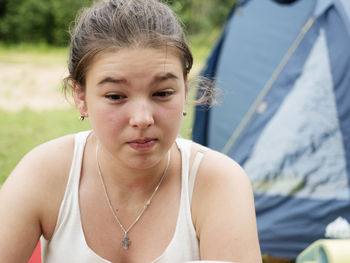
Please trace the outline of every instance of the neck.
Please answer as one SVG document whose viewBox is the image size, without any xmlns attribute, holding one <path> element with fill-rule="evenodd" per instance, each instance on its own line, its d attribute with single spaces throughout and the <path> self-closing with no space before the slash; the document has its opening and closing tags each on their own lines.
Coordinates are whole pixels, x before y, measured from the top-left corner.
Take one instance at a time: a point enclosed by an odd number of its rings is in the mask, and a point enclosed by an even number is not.
<svg viewBox="0 0 350 263">
<path fill-rule="evenodd" d="M 97 165 L 99 164 L 100 172 L 104 182 L 111 195 L 113 191 L 113 198 L 116 198 L 124 203 L 133 203 L 144 202 L 154 191 L 157 186 L 160 182 L 164 183 L 167 171 L 168 161 L 168 153 L 157 163 L 150 168 L 142 169 L 135 168 L 124 165 L 116 158 L 104 151 L 101 145 L 96 145 L 97 154 L 96 165 L 97 169 L 98 169 Z"/>
</svg>

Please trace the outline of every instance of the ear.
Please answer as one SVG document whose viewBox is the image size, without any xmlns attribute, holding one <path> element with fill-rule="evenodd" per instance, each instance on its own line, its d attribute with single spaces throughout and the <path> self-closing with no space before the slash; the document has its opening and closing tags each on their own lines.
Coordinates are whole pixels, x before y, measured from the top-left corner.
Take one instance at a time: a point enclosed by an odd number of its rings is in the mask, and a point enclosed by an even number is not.
<svg viewBox="0 0 350 263">
<path fill-rule="evenodd" d="M 75 103 L 82 117 L 88 117 L 87 109 L 86 96 L 85 90 L 78 84 L 74 81 L 73 82 L 73 95 Z"/>
<path fill-rule="evenodd" d="M 184 81 L 185 83 L 185 98 L 187 98 L 187 97 L 189 86 L 188 74 L 186 74 L 185 77 Z"/>
</svg>

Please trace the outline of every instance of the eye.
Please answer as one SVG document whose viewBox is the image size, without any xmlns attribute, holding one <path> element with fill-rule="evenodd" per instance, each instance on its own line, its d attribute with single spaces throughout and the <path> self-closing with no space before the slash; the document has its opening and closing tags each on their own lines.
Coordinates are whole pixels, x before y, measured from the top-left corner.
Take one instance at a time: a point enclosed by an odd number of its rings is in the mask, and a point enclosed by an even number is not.
<svg viewBox="0 0 350 263">
<path fill-rule="evenodd" d="M 104 98 L 106 98 L 113 101 L 119 101 L 126 98 L 126 96 L 119 94 L 108 94 L 104 96 L 106 97 Z"/>
<path fill-rule="evenodd" d="M 165 91 L 160 91 L 153 93 L 155 94 L 151 95 L 155 97 L 166 98 L 174 94 L 174 91 L 170 90 L 163 90 Z"/>
</svg>

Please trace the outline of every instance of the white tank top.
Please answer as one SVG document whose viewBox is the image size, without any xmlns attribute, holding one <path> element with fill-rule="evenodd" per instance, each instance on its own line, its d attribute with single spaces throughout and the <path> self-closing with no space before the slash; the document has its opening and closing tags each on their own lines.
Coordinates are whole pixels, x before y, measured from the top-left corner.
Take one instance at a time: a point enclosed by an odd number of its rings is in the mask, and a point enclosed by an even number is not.
<svg viewBox="0 0 350 263">
<path fill-rule="evenodd" d="M 41 237 L 42 263 L 61 263 L 65 262 L 84 263 L 108 263 L 109 261 L 96 254 L 87 244 L 83 231 L 80 214 L 79 201 L 79 185 L 84 147 L 90 131 L 86 131 L 75 134 L 75 145 L 73 158 L 65 193 L 60 208 L 55 229 L 51 240 L 46 240 L 43 236 Z M 192 142 L 184 139 L 177 139 L 176 143 L 181 152 L 182 166 L 181 196 L 178 217 L 175 232 L 170 243 L 163 253 L 151 262 L 165 263 L 186 262 L 200 259 L 199 250 L 199 243 L 196 236 L 196 232 L 192 221 L 190 205 L 195 177 L 199 165 L 204 151 L 199 151 L 196 156 L 189 177 L 189 162 Z"/>
</svg>

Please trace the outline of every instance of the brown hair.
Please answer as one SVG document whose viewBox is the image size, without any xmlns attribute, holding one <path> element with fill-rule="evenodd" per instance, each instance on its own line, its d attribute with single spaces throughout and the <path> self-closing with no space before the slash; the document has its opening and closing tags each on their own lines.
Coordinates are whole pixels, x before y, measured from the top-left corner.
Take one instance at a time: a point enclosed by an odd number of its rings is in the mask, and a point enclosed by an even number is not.
<svg viewBox="0 0 350 263">
<path fill-rule="evenodd" d="M 99 1 L 89 8 L 84 9 L 77 18 L 76 26 L 71 34 L 70 54 L 68 64 L 69 75 L 64 81 L 64 92 L 72 88 L 72 81 L 76 82 L 81 88 L 85 89 L 86 72 L 94 57 L 101 52 L 108 50 L 118 50 L 122 48 L 139 47 L 147 47 L 156 48 L 164 46 L 169 46 L 173 47 L 178 51 L 183 63 L 183 69 L 184 75 L 188 75 L 193 63 L 193 57 L 185 38 L 183 30 L 177 18 L 171 9 L 166 5 L 155 0 L 106 0 Z"/>
</svg>

